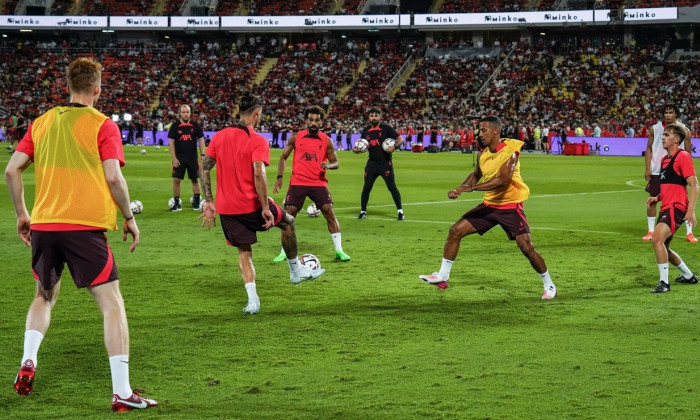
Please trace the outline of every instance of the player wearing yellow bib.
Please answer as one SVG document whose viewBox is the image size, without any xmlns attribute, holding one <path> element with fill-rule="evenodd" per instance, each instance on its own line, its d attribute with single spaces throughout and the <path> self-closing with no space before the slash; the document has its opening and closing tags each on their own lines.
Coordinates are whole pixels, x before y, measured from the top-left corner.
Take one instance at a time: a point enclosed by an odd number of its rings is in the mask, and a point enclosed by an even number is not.
<svg viewBox="0 0 700 420">
<path fill-rule="evenodd" d="M 502 125 L 500 118 L 493 116 L 489 116 L 481 118 L 479 136 L 484 148 L 479 155 L 476 168 L 458 188 L 448 191 L 448 198 L 455 199 L 463 192 L 485 191 L 483 202 L 463 215 L 450 229 L 444 248 L 440 271 L 429 275 L 420 275 L 419 278 L 429 284 L 433 284 L 442 289 L 447 288 L 452 265 L 458 253 L 462 238 L 475 233 L 482 235 L 496 225 L 501 225 L 510 240 L 515 240 L 523 254 L 527 257 L 532 266 L 542 279 L 544 286 L 543 299 L 552 299 L 557 296 L 557 291 L 541 255 L 536 251 L 532 242 L 528 223 L 523 210 L 523 202 L 529 197 L 529 189 L 522 179 L 520 173 L 519 153 L 524 143 L 518 140 L 499 138 Z"/>
</svg>

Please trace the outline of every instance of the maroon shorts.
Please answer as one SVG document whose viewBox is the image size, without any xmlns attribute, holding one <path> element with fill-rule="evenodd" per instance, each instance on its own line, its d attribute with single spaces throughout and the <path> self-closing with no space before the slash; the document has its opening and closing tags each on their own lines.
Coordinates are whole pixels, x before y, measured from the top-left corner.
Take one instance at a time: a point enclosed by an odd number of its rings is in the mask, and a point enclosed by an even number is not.
<svg viewBox="0 0 700 420">
<path fill-rule="evenodd" d="M 228 215 L 220 214 L 220 219 L 223 232 L 226 240 L 228 244 L 233 246 L 250 245 L 255 244 L 257 240 L 256 232 L 261 231 L 267 231 L 264 227 L 265 221 L 262 216 L 262 209 L 250 213 L 234 215 Z M 286 212 L 270 198 L 269 201 L 269 207 L 274 219 L 275 226 L 282 220 Z"/>
<path fill-rule="evenodd" d="M 104 231 L 99 230 L 83 231 L 47 231 L 31 230 L 32 250 L 32 269 L 35 279 L 40 282 L 45 290 L 50 290 L 60 281 L 62 272 L 66 263 L 76 285 L 79 288 L 93 286 L 119 279 L 116 265 Z"/>
<path fill-rule="evenodd" d="M 649 193 L 649 196 L 654 197 L 659 196 L 661 191 L 660 190 L 660 175 L 651 175 L 650 179 L 647 184 L 645 191 Z"/>
<path fill-rule="evenodd" d="M 681 226 L 684 222 L 686 212 L 680 209 L 673 207 L 671 207 L 660 211 L 658 220 L 657 224 L 663 223 L 669 226 L 672 234 L 674 234 L 680 225 Z"/>
<path fill-rule="evenodd" d="M 530 233 L 528 222 L 524 213 L 522 203 L 517 204 L 517 208 L 507 209 L 499 209 L 490 207 L 482 203 L 463 215 L 462 217 L 471 223 L 478 233 L 482 235 L 496 225 L 500 225 L 506 233 L 510 240 L 514 240 L 516 236 L 526 233 Z"/>
<path fill-rule="evenodd" d="M 305 201 L 306 197 L 309 197 L 315 204 L 319 210 L 324 204 L 333 203 L 331 195 L 327 187 L 323 186 L 310 186 L 290 185 L 285 200 L 285 206 L 293 206 L 300 210 Z"/>
</svg>

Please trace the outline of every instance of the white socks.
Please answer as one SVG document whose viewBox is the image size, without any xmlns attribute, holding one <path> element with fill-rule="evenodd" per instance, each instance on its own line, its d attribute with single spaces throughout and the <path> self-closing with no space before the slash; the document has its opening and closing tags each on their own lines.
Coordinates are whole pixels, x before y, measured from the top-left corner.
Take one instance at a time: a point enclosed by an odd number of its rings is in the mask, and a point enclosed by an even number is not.
<svg viewBox="0 0 700 420">
<path fill-rule="evenodd" d="M 260 301 L 256 291 L 256 283 L 254 282 L 249 282 L 251 283 L 246 283 L 244 284 L 248 297 L 248 302 L 259 302 Z"/>
<path fill-rule="evenodd" d="M 654 231 L 655 223 L 655 217 L 647 217 L 648 225 L 648 232 L 652 232 Z"/>
<path fill-rule="evenodd" d="M 26 359 L 31 359 L 35 367 L 37 366 L 37 358 L 38 350 L 43 339 L 44 335 L 40 332 L 36 330 L 26 330 L 24 338 L 24 351 L 21 363 L 22 365 Z"/>
<path fill-rule="evenodd" d="M 298 275 L 300 270 L 300 266 L 298 257 L 293 258 L 295 259 L 289 259 L 287 260 L 289 265 L 290 273 L 296 275 Z"/>
<path fill-rule="evenodd" d="M 443 258 L 442 257 L 442 261 L 439 273 L 438 273 L 441 278 L 446 280 L 449 279 L 452 266 L 452 265 L 454 261 Z"/>
<path fill-rule="evenodd" d="M 687 234 L 691 234 L 692 232 L 692 228 L 689 222 L 686 219 L 685 223 Z"/>
<path fill-rule="evenodd" d="M 341 238 L 341 234 L 342 233 L 338 232 L 336 233 L 332 233 L 331 235 L 335 249 L 335 251 L 342 251 Z"/>
<path fill-rule="evenodd" d="M 660 281 L 669 284 L 668 275 L 668 263 L 664 263 L 662 264 L 658 264 L 659 271 L 660 275 Z"/>
<path fill-rule="evenodd" d="M 677 267 L 681 272 L 684 278 L 689 279 L 693 276 L 693 274 L 686 265 L 683 261 L 678 265 L 676 265 L 676 269 Z"/>
<path fill-rule="evenodd" d="M 113 394 L 116 394 L 120 397 L 125 399 L 131 397 L 132 393 L 132 390 L 129 383 L 129 355 L 117 355 L 109 358 L 113 389 Z"/>
<path fill-rule="evenodd" d="M 545 289 L 554 289 L 555 287 L 548 270 L 546 272 L 542 273 L 538 273 L 538 274 L 541 278 L 543 282 L 543 285 Z"/>
</svg>

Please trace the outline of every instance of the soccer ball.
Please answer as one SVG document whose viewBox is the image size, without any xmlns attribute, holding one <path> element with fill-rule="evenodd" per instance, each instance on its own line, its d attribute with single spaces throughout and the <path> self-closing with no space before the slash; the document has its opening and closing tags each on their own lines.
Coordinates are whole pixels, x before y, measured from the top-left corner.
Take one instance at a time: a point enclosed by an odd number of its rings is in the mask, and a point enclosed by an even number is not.
<svg viewBox="0 0 700 420">
<path fill-rule="evenodd" d="M 132 200 L 130 204 L 130 208 L 133 214 L 138 214 L 142 213 L 143 209 L 143 204 L 138 200 Z"/>
<path fill-rule="evenodd" d="M 200 208 L 198 210 L 203 212 L 204 211 L 204 207 L 206 203 L 206 202 L 203 198 L 201 199 L 200 200 Z"/>
<path fill-rule="evenodd" d="M 155 148 L 157 150 L 161 149 L 160 148 L 160 145 L 156 145 Z"/>
<path fill-rule="evenodd" d="M 175 201 L 174 197 L 171 197 L 169 200 L 168 204 L 169 208 L 173 208 L 175 205 Z"/>
<path fill-rule="evenodd" d="M 321 268 L 321 264 L 319 259 L 315 255 L 311 254 L 304 254 L 299 257 L 300 264 L 306 268 L 313 271 L 317 270 Z"/>
<path fill-rule="evenodd" d="M 362 153 L 366 152 L 368 149 L 369 144 L 367 140 L 365 139 L 360 139 L 355 143 L 355 147 Z"/>
<path fill-rule="evenodd" d="M 382 144 L 382 147 L 384 151 L 388 151 L 389 148 L 394 146 L 396 141 L 394 139 L 388 138 L 387 139 L 386 138 Z"/>
<path fill-rule="evenodd" d="M 195 200 L 194 196 L 190 196 L 189 201 L 189 202 L 192 206 L 194 203 L 194 198 Z"/>
<path fill-rule="evenodd" d="M 316 217 L 320 215 L 321 211 L 316 207 L 315 203 L 311 203 L 311 204 L 307 206 L 306 211 L 309 217 Z"/>
<path fill-rule="evenodd" d="M 143 155 L 144 154 L 146 154 L 146 149 L 141 149 L 140 153 Z"/>
</svg>

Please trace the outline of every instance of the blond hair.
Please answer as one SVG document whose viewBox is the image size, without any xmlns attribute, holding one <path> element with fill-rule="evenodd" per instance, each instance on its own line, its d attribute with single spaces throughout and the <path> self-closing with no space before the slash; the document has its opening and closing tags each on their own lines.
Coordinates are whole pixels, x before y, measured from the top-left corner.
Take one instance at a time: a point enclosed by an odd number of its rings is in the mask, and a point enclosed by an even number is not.
<svg viewBox="0 0 700 420">
<path fill-rule="evenodd" d="M 67 69 L 66 75 L 68 86 L 71 92 L 78 93 L 90 93 L 93 86 L 100 83 L 101 77 L 102 67 L 100 63 L 91 58 L 81 57 L 70 63 Z"/>
</svg>

